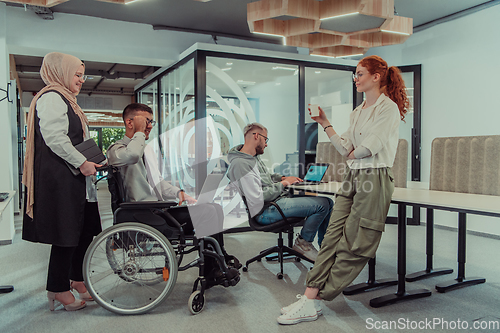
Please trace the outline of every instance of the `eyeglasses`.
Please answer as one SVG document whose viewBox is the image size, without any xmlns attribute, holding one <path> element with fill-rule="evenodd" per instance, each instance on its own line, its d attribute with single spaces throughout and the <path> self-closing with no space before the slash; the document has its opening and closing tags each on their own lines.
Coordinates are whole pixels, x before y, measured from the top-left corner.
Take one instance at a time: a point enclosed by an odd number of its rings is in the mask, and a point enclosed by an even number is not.
<svg viewBox="0 0 500 333">
<path fill-rule="evenodd" d="M 155 120 L 151 119 L 146 119 L 146 123 L 148 127 L 148 125 L 155 126 L 156 122 Z M 135 117 L 131 118 L 128 119 L 133 120 Z"/>
<path fill-rule="evenodd" d="M 76 73 L 75 76 L 76 76 L 81 80 L 86 81 L 88 77 L 87 75 L 79 74 L 81 73 Z"/>
<path fill-rule="evenodd" d="M 254 134 L 258 134 L 258 135 L 263 137 L 265 139 L 265 143 L 267 144 L 269 140 L 267 137 L 259 133 L 251 133 Z"/>
<path fill-rule="evenodd" d="M 361 78 L 364 74 L 360 73 L 353 73 L 353 81 L 360 80 Z"/>
</svg>

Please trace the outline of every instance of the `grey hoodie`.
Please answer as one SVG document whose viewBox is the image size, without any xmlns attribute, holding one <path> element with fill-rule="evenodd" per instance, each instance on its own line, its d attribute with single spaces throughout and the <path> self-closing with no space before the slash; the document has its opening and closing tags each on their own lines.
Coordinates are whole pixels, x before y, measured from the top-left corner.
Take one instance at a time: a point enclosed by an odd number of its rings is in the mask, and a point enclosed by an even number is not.
<svg viewBox="0 0 500 333">
<path fill-rule="evenodd" d="M 246 197 L 249 210 L 252 217 L 256 215 L 262 210 L 264 202 L 275 201 L 282 197 L 286 196 L 288 193 L 281 181 L 282 174 L 270 174 L 267 168 L 258 155 L 253 156 L 239 151 L 244 145 L 238 145 L 230 150 L 228 154 L 228 160 L 230 164 L 228 169 L 227 174 L 232 183 L 236 186 L 240 194 Z"/>
</svg>

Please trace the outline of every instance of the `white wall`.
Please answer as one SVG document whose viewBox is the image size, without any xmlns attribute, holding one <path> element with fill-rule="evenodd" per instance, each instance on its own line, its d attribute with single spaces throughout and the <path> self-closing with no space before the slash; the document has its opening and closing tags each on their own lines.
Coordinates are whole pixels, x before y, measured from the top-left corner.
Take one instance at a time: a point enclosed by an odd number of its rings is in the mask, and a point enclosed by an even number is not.
<svg viewBox="0 0 500 333">
<path fill-rule="evenodd" d="M 13 190 L 14 173 L 13 169 L 12 148 L 12 136 L 13 136 L 11 124 L 13 115 L 12 116 L 10 105 L 6 99 L 0 102 L 0 142 L 2 143 L 0 146 L 0 192 L 5 192 Z M 9 63 L 6 40 L 7 33 L 6 7 L 5 3 L 0 2 L 0 88 L 7 90 L 7 84 L 10 80 Z M 14 235 L 13 208 L 14 202 L 12 199 L 8 206 L 4 211 L 0 220 L 0 242 L 7 241 L 11 241 Z M 0 100 L 7 95 L 2 91 L 0 91 Z"/>
<path fill-rule="evenodd" d="M 433 139 L 438 137 L 485 135 L 500 135 L 500 109 L 497 104 L 497 94 L 500 88 L 498 77 L 500 70 L 500 44 L 498 36 L 500 29 L 500 6 L 494 6 L 489 8 L 453 21 L 441 24 L 414 34 L 404 44 L 389 47 L 373 48 L 368 53 L 382 56 L 391 65 L 403 65 L 422 64 L 422 182 L 429 182 L 431 145 Z M 468 215 L 468 229 L 500 235 L 500 224 L 497 219 Z M 457 227 L 457 214 L 441 212 L 435 216 L 435 223 Z"/>
</svg>

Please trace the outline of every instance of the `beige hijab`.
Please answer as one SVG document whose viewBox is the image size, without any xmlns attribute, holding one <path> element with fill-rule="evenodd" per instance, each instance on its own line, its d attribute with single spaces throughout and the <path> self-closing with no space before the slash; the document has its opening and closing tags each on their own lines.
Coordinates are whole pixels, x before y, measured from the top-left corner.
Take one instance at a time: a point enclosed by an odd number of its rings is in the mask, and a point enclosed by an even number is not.
<svg viewBox="0 0 500 333">
<path fill-rule="evenodd" d="M 81 121 L 84 134 L 87 132 L 88 120 L 83 111 L 78 105 L 76 98 L 77 93 L 71 92 L 70 87 L 75 74 L 80 67 L 85 65 L 75 56 L 54 52 L 46 55 L 43 61 L 40 72 L 42 78 L 46 86 L 36 94 L 31 102 L 27 122 L 27 128 L 26 149 L 22 182 L 27 187 L 27 193 L 26 214 L 33 219 L 34 191 L 34 144 L 35 130 L 34 126 L 35 122 L 36 104 L 39 97 L 46 92 L 50 90 L 54 90 L 60 93 L 69 101 L 72 108 L 79 117 Z"/>
</svg>

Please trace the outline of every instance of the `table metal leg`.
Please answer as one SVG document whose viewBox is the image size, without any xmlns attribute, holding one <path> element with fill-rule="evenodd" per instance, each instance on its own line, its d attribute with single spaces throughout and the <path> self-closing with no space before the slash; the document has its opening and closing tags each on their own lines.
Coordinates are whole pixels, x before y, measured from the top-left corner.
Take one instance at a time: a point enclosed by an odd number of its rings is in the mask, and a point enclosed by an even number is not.
<svg viewBox="0 0 500 333">
<path fill-rule="evenodd" d="M 434 228 L 434 218 L 433 209 L 427 208 L 426 223 L 426 268 L 425 270 L 413 273 L 406 276 L 406 281 L 411 282 L 436 276 L 442 275 L 449 274 L 453 273 L 453 269 L 449 268 L 443 268 L 433 269 L 433 250 Z"/>
<path fill-rule="evenodd" d="M 389 279 L 375 280 L 375 272 L 376 258 L 371 258 L 368 263 L 368 281 L 364 283 L 355 284 L 348 287 L 344 289 L 343 294 L 346 295 L 353 295 L 358 294 L 364 292 L 371 291 L 375 289 L 396 285 L 399 281 L 396 279 Z"/>
<path fill-rule="evenodd" d="M 485 283 L 485 278 L 478 277 L 474 277 L 466 279 L 465 276 L 466 248 L 466 234 L 467 230 L 466 223 L 466 213 L 459 212 L 458 231 L 458 275 L 456 279 L 438 284 L 436 286 L 436 290 L 441 293 L 451 290 L 477 284 Z"/>
<path fill-rule="evenodd" d="M 375 298 L 370 300 L 370 306 L 377 308 L 387 305 L 403 301 L 420 298 L 431 296 L 432 292 L 426 289 L 422 289 L 407 291 L 405 289 L 406 261 L 406 205 L 400 202 L 398 205 L 398 288 L 396 293 Z"/>
</svg>

